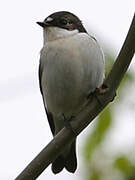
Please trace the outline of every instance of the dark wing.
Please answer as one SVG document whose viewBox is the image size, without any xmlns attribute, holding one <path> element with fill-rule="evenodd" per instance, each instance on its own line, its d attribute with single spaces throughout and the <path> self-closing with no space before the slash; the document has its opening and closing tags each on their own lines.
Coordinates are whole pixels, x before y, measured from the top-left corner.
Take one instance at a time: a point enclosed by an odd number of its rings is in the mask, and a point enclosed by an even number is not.
<svg viewBox="0 0 135 180">
<path fill-rule="evenodd" d="M 54 135 L 55 131 L 55 127 L 53 117 L 51 112 L 48 112 L 47 107 L 46 108 L 45 103 L 42 90 L 41 80 L 43 69 L 41 65 L 41 62 L 39 65 L 39 73 L 38 71 L 39 77 L 39 85 L 40 89 L 43 99 L 45 109 L 47 116 L 47 117 L 50 127 L 51 130 L 53 135 Z"/>
</svg>

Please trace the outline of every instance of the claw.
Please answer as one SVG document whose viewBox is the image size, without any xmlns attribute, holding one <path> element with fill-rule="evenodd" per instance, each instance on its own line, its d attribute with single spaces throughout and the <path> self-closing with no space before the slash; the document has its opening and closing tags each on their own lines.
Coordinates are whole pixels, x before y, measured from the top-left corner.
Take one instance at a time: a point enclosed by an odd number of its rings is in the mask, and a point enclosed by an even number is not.
<svg viewBox="0 0 135 180">
<path fill-rule="evenodd" d="M 97 88 L 99 93 L 99 94 L 103 94 L 107 92 L 109 88 L 108 87 L 107 85 L 103 84 L 101 87 Z"/>
<path fill-rule="evenodd" d="M 107 92 L 108 91 L 108 87 L 104 84 L 100 87 L 95 89 L 95 91 L 91 93 L 87 96 L 87 99 L 91 97 L 95 97 L 100 105 L 102 106 L 102 103 L 98 97 L 97 94 L 100 94 L 101 95 Z"/>
</svg>

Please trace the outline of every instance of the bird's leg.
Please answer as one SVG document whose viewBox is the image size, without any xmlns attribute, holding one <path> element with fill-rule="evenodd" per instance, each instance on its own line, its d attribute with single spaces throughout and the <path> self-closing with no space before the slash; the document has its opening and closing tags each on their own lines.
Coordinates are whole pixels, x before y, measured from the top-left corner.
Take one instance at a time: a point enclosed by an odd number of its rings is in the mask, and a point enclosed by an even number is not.
<svg viewBox="0 0 135 180">
<path fill-rule="evenodd" d="M 66 128 L 70 130 L 71 130 L 75 137 L 76 135 L 77 137 L 77 134 L 72 127 L 70 123 L 70 122 L 74 117 L 75 116 L 71 116 L 70 119 L 67 119 L 64 114 L 65 113 L 62 114 L 65 125 Z"/>
<path fill-rule="evenodd" d="M 95 91 L 90 93 L 87 97 L 87 99 L 92 98 L 90 97 L 95 97 L 99 104 L 102 106 L 102 102 L 101 101 L 98 97 L 97 94 L 100 94 L 101 95 L 107 92 L 108 91 L 108 87 L 104 84 L 100 87 L 95 89 Z"/>
</svg>

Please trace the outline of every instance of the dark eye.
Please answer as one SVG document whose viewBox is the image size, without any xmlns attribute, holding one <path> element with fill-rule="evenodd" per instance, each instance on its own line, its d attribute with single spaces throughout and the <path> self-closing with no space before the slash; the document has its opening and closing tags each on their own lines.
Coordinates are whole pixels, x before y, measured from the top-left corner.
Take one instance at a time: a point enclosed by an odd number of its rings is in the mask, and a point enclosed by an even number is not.
<svg viewBox="0 0 135 180">
<path fill-rule="evenodd" d="M 61 25 L 67 25 L 68 21 L 65 19 L 61 19 L 60 22 Z"/>
</svg>

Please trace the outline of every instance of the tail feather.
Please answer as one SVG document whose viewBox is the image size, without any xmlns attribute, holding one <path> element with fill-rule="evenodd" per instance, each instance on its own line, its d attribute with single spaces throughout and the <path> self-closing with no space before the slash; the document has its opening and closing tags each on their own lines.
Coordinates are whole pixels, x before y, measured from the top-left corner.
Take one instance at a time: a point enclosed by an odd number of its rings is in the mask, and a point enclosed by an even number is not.
<svg viewBox="0 0 135 180">
<path fill-rule="evenodd" d="M 71 149 L 67 157 L 66 156 L 65 167 L 69 172 L 74 173 L 77 167 L 77 163 L 76 152 L 76 141 L 74 141 L 71 146 Z"/>
<path fill-rule="evenodd" d="M 64 167 L 69 171 L 69 172 L 74 173 L 77 167 L 77 163 L 76 152 L 76 140 L 72 143 L 70 151 L 66 157 L 66 158 L 61 155 L 59 156 L 58 157 L 52 164 L 52 171 L 55 175 L 56 174 L 62 171 Z"/>
<path fill-rule="evenodd" d="M 52 171 L 55 175 L 56 174 L 62 171 L 64 167 L 65 163 L 65 160 L 61 155 L 59 156 L 58 157 L 52 164 Z"/>
</svg>

